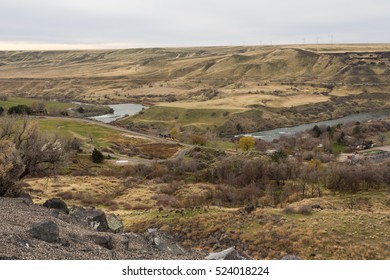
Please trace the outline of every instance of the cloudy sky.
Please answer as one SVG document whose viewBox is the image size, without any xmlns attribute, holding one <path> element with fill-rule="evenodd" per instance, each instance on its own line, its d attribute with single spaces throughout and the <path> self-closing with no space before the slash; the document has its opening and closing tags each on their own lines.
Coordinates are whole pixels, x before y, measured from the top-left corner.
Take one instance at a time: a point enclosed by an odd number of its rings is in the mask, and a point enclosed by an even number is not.
<svg viewBox="0 0 390 280">
<path fill-rule="evenodd" d="M 138 47 L 239 45 L 307 43 L 354 43 L 390 43 L 390 0 L 372 0 L 368 1 L 358 0 L 0 0 L 0 49 L 58 49 L 81 48 L 115 48 Z"/>
</svg>

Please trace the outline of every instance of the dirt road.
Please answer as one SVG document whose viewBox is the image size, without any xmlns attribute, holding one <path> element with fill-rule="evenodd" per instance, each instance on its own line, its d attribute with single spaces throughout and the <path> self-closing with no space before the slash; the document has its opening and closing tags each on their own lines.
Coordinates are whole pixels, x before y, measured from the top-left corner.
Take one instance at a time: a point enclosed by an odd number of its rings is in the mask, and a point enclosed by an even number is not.
<svg viewBox="0 0 390 280">
<path fill-rule="evenodd" d="M 364 157 L 363 153 L 366 153 L 372 151 L 381 151 L 390 152 L 390 145 L 383 145 L 385 146 L 380 146 L 364 150 L 359 151 L 355 156 L 356 158 L 354 159 L 358 160 L 363 158 Z M 338 158 L 338 161 L 341 162 L 345 162 L 351 157 L 355 154 L 353 153 L 341 153 Z"/>
</svg>

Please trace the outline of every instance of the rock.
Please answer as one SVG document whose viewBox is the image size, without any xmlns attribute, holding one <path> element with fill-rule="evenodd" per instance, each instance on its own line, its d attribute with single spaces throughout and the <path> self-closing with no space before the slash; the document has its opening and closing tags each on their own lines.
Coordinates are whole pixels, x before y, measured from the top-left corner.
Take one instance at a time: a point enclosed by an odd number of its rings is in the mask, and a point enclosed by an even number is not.
<svg viewBox="0 0 390 280">
<path fill-rule="evenodd" d="M 21 198 L 22 198 L 23 203 L 24 203 L 29 206 L 33 205 L 34 204 L 32 199 L 30 195 L 28 193 L 24 192 L 20 193 L 18 197 Z"/>
<path fill-rule="evenodd" d="M 78 243 L 82 243 L 82 239 L 76 234 L 73 233 L 69 234 L 69 239 L 73 242 Z"/>
<path fill-rule="evenodd" d="M 88 238 L 94 242 L 96 244 L 104 248 L 111 250 L 113 249 L 112 237 L 111 236 L 95 235 L 89 235 Z"/>
<path fill-rule="evenodd" d="M 65 239 L 60 239 L 60 244 L 64 247 L 70 247 L 71 244 L 70 244 L 69 240 Z"/>
<path fill-rule="evenodd" d="M 21 239 L 17 239 L 15 240 L 16 244 L 17 244 L 22 247 L 27 248 L 27 249 L 32 247 L 32 245 L 30 241 L 29 240 Z"/>
<path fill-rule="evenodd" d="M 254 211 L 255 210 L 255 206 L 251 203 L 249 203 L 244 209 L 247 214 L 248 212 L 248 214 Z"/>
<path fill-rule="evenodd" d="M 81 207 L 72 207 L 69 212 L 71 216 L 75 217 L 78 220 L 89 225 L 90 226 L 100 232 L 106 232 L 108 231 L 108 227 L 106 218 L 106 214 L 102 211 L 93 209 L 94 210 L 87 210 Z"/>
<path fill-rule="evenodd" d="M 235 248 L 234 246 L 223 251 L 215 253 L 211 253 L 204 259 L 209 260 L 248 260 L 251 258 L 250 257 L 243 253 L 238 252 Z"/>
<path fill-rule="evenodd" d="M 181 255 L 186 254 L 186 251 L 177 243 L 170 238 L 166 236 L 161 232 L 156 229 L 148 229 L 145 233 L 144 235 L 146 239 L 149 243 L 157 248 L 161 251 L 175 254 L 176 255 Z"/>
<path fill-rule="evenodd" d="M 285 256 L 280 260 L 302 260 L 301 258 L 295 255 L 292 255 L 290 254 Z"/>
<path fill-rule="evenodd" d="M 62 200 L 58 198 L 54 198 L 46 201 L 43 205 L 43 206 L 48 208 L 60 210 L 67 214 L 69 214 L 69 210 L 66 203 Z"/>
<path fill-rule="evenodd" d="M 57 242 L 59 237 L 59 228 L 57 224 L 56 224 L 52 221 L 46 221 L 33 225 L 33 227 L 29 230 L 28 231 L 31 236 L 38 239 L 51 243 Z"/>
<path fill-rule="evenodd" d="M 114 238 L 113 241 L 113 246 L 115 249 L 124 250 L 129 250 L 129 242 L 130 244 L 129 238 L 123 235 L 118 238 Z"/>
<path fill-rule="evenodd" d="M 59 218 L 60 216 L 60 210 L 54 209 L 50 214 L 51 216 L 55 218 Z"/>
<path fill-rule="evenodd" d="M 114 233 L 118 233 L 122 232 L 124 227 L 122 222 L 120 218 L 119 218 L 114 214 L 108 214 L 107 216 L 106 214 L 107 225 L 110 231 Z"/>
</svg>

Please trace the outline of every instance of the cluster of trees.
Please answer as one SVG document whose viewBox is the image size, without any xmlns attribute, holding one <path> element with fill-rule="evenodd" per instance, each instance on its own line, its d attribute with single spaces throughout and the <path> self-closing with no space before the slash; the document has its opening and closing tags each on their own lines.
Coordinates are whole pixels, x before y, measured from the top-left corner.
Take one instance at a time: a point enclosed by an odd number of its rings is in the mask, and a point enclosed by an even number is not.
<svg viewBox="0 0 390 280">
<path fill-rule="evenodd" d="M 23 105 L 18 105 L 10 107 L 6 112 L 10 115 L 23 115 L 42 114 L 47 114 L 46 107 L 45 103 L 39 102 L 34 102 L 31 106 Z M 4 108 L 0 107 L 0 114 L 1 114 L 5 111 Z"/>
<path fill-rule="evenodd" d="M 251 200 L 263 198 L 266 203 L 272 205 L 303 199 L 309 197 L 314 197 L 321 196 L 324 189 L 328 189 L 335 192 L 355 192 L 385 187 L 390 185 L 390 174 L 386 171 L 390 168 L 390 163 L 372 163 L 368 162 L 358 165 L 349 165 L 335 162 L 328 164 L 324 164 L 320 161 L 315 159 L 304 162 L 280 156 L 281 152 L 277 152 L 279 156 L 277 160 L 272 157 L 268 158 L 233 156 L 227 157 L 208 168 L 208 176 L 206 180 L 216 184 L 221 184 L 226 186 L 230 186 L 230 196 L 232 201 L 241 202 L 240 199 Z M 231 196 L 238 191 L 246 193 L 246 196 L 233 198 Z"/>
<path fill-rule="evenodd" d="M 18 181 L 23 178 L 30 175 L 39 176 L 51 175 L 58 170 L 59 166 L 66 161 L 68 146 L 67 142 L 55 135 L 47 134 L 40 132 L 36 124 L 30 122 L 26 119 L 20 119 L 4 116 L 0 121 L 0 196 L 10 195 L 9 196 L 15 195 L 18 191 Z"/>
<path fill-rule="evenodd" d="M 21 115 L 29 115 L 33 114 L 33 112 L 32 108 L 26 105 L 15 105 L 17 106 L 10 107 L 7 112 L 8 112 L 8 114 L 12 115 L 16 114 Z"/>
</svg>

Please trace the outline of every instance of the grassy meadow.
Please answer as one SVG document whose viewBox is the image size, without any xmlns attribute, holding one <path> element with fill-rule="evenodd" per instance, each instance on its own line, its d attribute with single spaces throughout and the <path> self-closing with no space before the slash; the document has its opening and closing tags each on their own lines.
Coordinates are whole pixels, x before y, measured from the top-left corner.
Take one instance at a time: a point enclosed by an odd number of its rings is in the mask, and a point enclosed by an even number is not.
<svg viewBox="0 0 390 280">
<path fill-rule="evenodd" d="M 74 108 L 76 105 L 69 103 L 60 102 L 51 100 L 49 101 L 41 99 L 30 98 L 20 97 L 15 97 L 9 96 L 6 101 L 0 100 L 0 106 L 4 108 L 4 109 L 8 109 L 11 107 L 19 105 L 26 105 L 30 107 L 35 103 L 43 103 L 48 111 L 57 110 L 66 110 L 72 108 Z"/>
</svg>

